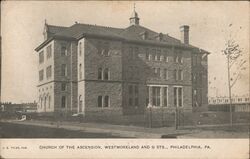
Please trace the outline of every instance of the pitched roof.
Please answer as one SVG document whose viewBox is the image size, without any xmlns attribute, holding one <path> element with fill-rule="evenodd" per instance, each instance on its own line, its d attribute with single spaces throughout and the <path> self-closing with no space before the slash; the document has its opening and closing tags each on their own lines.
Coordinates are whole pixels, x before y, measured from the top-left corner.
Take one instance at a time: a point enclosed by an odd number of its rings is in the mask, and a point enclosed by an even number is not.
<svg viewBox="0 0 250 159">
<path fill-rule="evenodd" d="M 66 29 L 67 28 L 69 27 L 60 26 L 50 25 L 46 24 L 48 30 L 46 30 L 50 33 L 54 34 L 62 31 Z"/>
<path fill-rule="evenodd" d="M 177 45 L 184 46 L 186 45 L 182 44 L 180 40 L 174 38 L 169 36 L 170 35 L 162 34 L 163 36 L 161 41 L 157 40 L 157 36 L 158 37 L 160 33 L 158 33 L 142 26 L 138 25 L 133 25 L 125 29 L 124 30 L 120 35 L 124 38 L 128 40 L 135 40 L 143 42 L 152 42 L 171 45 Z M 141 35 L 144 32 L 148 33 L 147 34 L 147 38 L 145 39 L 143 39 Z"/>
<path fill-rule="evenodd" d="M 202 51 L 198 48 L 191 45 L 188 45 L 184 44 L 179 40 L 166 34 L 162 34 L 162 40 L 158 41 L 157 37 L 161 33 L 158 33 L 147 28 L 139 25 L 132 25 L 126 28 L 117 28 L 102 26 L 97 25 L 83 24 L 77 23 L 73 25 L 69 27 L 68 27 L 49 25 L 47 23 L 48 31 L 53 34 L 53 38 L 47 39 L 45 42 L 35 49 L 39 50 L 41 47 L 54 38 L 59 37 L 65 38 L 76 39 L 76 40 L 84 36 L 97 36 L 101 37 L 118 38 L 118 39 L 127 41 L 145 43 L 151 44 L 172 45 L 176 46 L 192 48 L 199 52 Z M 146 32 L 148 36 L 145 40 L 141 36 L 143 32 Z M 207 53 L 209 52 L 202 50 Z"/>
<path fill-rule="evenodd" d="M 117 37 L 122 38 L 119 35 L 119 33 L 124 29 L 101 26 L 86 24 L 78 24 L 79 23 L 72 25 L 73 26 L 67 28 L 62 31 L 55 34 L 55 36 L 61 36 L 71 38 L 76 38 L 76 39 L 85 34 L 90 35 L 100 35 L 104 36 Z"/>
</svg>

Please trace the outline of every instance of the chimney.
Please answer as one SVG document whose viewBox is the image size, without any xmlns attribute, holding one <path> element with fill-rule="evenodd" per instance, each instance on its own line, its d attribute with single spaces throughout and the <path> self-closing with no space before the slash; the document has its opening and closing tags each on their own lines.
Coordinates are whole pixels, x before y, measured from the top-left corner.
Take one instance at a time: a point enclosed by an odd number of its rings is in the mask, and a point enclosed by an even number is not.
<svg viewBox="0 0 250 159">
<path fill-rule="evenodd" d="M 189 26 L 188 25 L 184 25 L 180 27 L 181 37 L 181 42 L 185 44 L 189 44 Z"/>
</svg>

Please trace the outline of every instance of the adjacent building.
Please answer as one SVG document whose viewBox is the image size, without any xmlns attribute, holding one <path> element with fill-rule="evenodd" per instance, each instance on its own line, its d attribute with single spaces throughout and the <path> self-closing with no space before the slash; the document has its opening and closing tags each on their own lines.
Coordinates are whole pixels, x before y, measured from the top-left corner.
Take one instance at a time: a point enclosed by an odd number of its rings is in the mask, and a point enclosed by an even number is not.
<svg viewBox="0 0 250 159">
<path fill-rule="evenodd" d="M 39 68 L 38 73 L 39 77 L 38 92 L 38 112 L 62 112 L 79 113 L 87 115 L 110 113 L 116 115 L 126 115 L 143 113 L 148 107 L 165 109 L 170 111 L 176 108 L 186 111 L 193 111 L 206 110 L 208 104 L 207 93 L 208 89 L 207 84 L 207 58 L 208 52 L 193 46 L 189 44 L 189 26 L 185 25 L 180 27 L 181 40 L 179 40 L 163 33 L 158 33 L 140 25 L 140 20 L 137 13 L 133 10 L 129 26 L 124 28 L 116 28 L 94 25 L 76 23 L 69 27 L 55 26 L 45 23 L 43 35 L 44 35 L 44 42 L 35 49 L 39 57 Z"/>
<path fill-rule="evenodd" d="M 237 112 L 250 112 L 250 101 L 248 93 L 247 95 L 241 96 L 232 96 L 231 101 L 232 111 Z M 208 98 L 209 110 L 214 111 L 230 111 L 230 101 L 229 97 L 210 97 Z"/>
</svg>

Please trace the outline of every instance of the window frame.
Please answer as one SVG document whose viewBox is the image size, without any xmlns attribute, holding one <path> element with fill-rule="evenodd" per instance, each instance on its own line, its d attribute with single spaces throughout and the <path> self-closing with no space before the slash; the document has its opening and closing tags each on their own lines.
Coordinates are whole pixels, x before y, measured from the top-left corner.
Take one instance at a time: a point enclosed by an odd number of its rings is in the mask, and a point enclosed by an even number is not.
<svg viewBox="0 0 250 159">
<path fill-rule="evenodd" d="M 46 72 L 46 78 L 49 79 L 52 77 L 52 66 L 50 64 L 48 67 L 47 65 Z"/>
<path fill-rule="evenodd" d="M 110 72 L 109 68 L 105 68 L 103 71 L 103 80 L 110 80 Z"/>
<path fill-rule="evenodd" d="M 44 62 L 44 50 L 43 50 L 39 52 L 39 64 L 45 63 Z"/>
<path fill-rule="evenodd" d="M 61 91 L 67 91 L 67 83 L 61 83 Z"/>
<path fill-rule="evenodd" d="M 97 106 L 98 108 L 102 108 L 103 106 L 103 96 L 98 96 L 97 99 Z"/>
<path fill-rule="evenodd" d="M 43 81 L 44 79 L 44 69 L 40 69 L 42 70 L 39 70 L 39 81 Z"/>
<path fill-rule="evenodd" d="M 61 47 L 61 56 L 63 57 L 67 56 L 67 47 L 63 45 Z"/>
<path fill-rule="evenodd" d="M 65 64 L 61 64 L 61 76 L 63 77 L 67 77 L 67 65 Z"/>
<path fill-rule="evenodd" d="M 152 105 L 156 107 L 160 107 L 161 105 L 161 87 L 159 86 L 156 86 L 152 87 Z"/>
<path fill-rule="evenodd" d="M 163 91 L 163 105 L 161 106 L 165 107 L 168 107 L 168 87 L 162 87 Z"/>
<path fill-rule="evenodd" d="M 106 95 L 104 97 L 103 107 L 106 108 L 110 107 L 110 97 Z"/>
<path fill-rule="evenodd" d="M 183 95 L 183 87 L 181 86 L 173 86 L 174 92 L 174 107 L 184 107 L 183 102 L 184 102 Z M 181 96 L 179 92 L 179 91 L 181 91 Z M 178 98 L 181 97 L 180 99 Z"/>
<path fill-rule="evenodd" d="M 46 53 L 47 59 L 51 58 L 52 56 L 52 45 L 50 43 L 50 45 L 46 47 Z"/>
<path fill-rule="evenodd" d="M 61 108 L 67 108 L 67 98 L 64 94 L 62 97 L 61 95 Z"/>
<path fill-rule="evenodd" d="M 83 55 L 82 54 L 82 42 L 79 42 L 78 51 L 79 49 L 79 56 Z"/>
</svg>

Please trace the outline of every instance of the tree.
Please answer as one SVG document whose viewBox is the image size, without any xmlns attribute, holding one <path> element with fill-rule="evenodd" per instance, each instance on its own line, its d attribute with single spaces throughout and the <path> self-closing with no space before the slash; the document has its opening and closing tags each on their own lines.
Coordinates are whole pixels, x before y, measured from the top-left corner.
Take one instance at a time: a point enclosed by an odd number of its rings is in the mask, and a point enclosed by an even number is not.
<svg viewBox="0 0 250 159">
<path fill-rule="evenodd" d="M 230 121 L 231 127 L 233 124 L 233 119 L 232 102 L 231 91 L 236 82 L 241 78 L 242 74 L 242 70 L 244 70 L 247 68 L 243 66 L 246 62 L 246 60 L 242 59 L 242 47 L 241 49 L 239 45 L 234 39 L 234 37 L 230 36 L 232 35 L 230 32 L 230 34 L 229 40 L 226 41 L 225 48 L 226 49 L 222 50 L 223 54 L 226 56 L 227 60 L 227 64 L 228 80 L 229 97 L 230 107 Z M 231 74 L 232 68 L 235 67 L 233 74 Z M 230 27 L 233 25 L 231 24 L 228 26 Z M 241 30 L 241 27 L 240 28 Z"/>
</svg>

